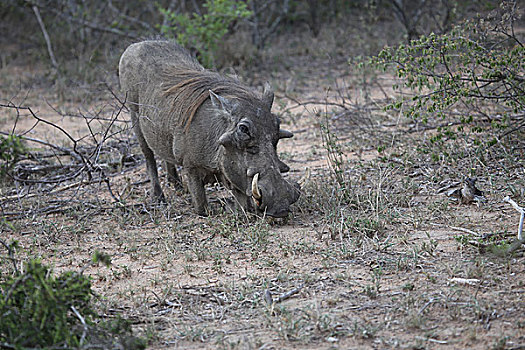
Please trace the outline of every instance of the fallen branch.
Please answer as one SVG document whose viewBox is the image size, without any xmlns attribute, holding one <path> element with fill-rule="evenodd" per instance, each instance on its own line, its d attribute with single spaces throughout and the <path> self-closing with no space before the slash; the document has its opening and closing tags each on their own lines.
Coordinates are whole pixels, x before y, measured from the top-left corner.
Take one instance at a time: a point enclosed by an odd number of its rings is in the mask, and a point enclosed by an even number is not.
<svg viewBox="0 0 525 350">
<path fill-rule="evenodd" d="M 478 279 L 473 279 L 459 278 L 458 277 L 450 279 L 450 282 L 459 284 L 472 285 L 476 285 L 480 283 L 480 280 Z"/>
<path fill-rule="evenodd" d="M 63 191 L 67 190 L 74 187 L 83 185 L 88 184 L 94 183 L 97 181 L 77 181 L 77 182 L 60 187 L 48 193 L 48 195 L 57 193 Z M 6 196 L 2 198 L 2 203 L 11 200 L 23 198 L 26 199 L 42 195 L 39 193 L 30 193 L 32 194 L 23 195 L 21 196 L 17 194 L 17 195 Z"/>
<path fill-rule="evenodd" d="M 17 110 L 27 110 L 32 116 L 32 117 L 38 121 L 48 125 L 58 130 L 70 140 L 73 144 L 73 150 L 72 148 L 73 153 L 77 155 L 83 164 L 87 171 L 88 176 L 91 180 L 92 175 L 91 174 L 91 170 L 92 166 L 90 161 L 84 157 L 84 155 L 78 151 L 78 141 L 73 138 L 67 131 L 60 126 L 49 121 L 41 118 L 36 115 L 30 107 L 22 106 L 17 106 L 13 104 L 0 104 L 0 107 L 16 109 Z"/>
<path fill-rule="evenodd" d="M 293 289 L 280 295 L 277 299 L 273 299 L 272 295 L 269 289 L 264 290 L 264 299 L 267 304 L 272 305 L 276 304 L 288 299 L 294 295 L 299 293 L 302 290 L 303 286 L 299 286 L 299 287 Z"/>
<path fill-rule="evenodd" d="M 481 236 L 480 234 L 476 232 L 465 228 L 459 227 L 449 226 L 450 228 L 454 230 L 463 232 L 476 236 Z"/>
<path fill-rule="evenodd" d="M 278 303 L 288 299 L 294 295 L 299 293 L 302 290 L 303 286 L 301 286 L 291 290 L 280 295 L 275 302 Z"/>
<path fill-rule="evenodd" d="M 82 158 L 79 156 L 77 152 L 70 149 L 66 147 L 59 146 L 45 141 L 29 137 L 22 135 L 16 135 L 21 139 L 27 141 L 29 141 L 41 144 L 57 150 L 63 153 L 63 155 L 67 155 L 71 156 L 77 160 L 77 161 L 82 162 Z M 0 131 L 0 135 L 10 135 L 10 133 Z M 0 107 L 4 107 L 4 105 L 0 105 Z M 56 154 L 52 155 L 56 157 Z"/>
<path fill-rule="evenodd" d="M 29 130 L 17 134 L 16 122 L 10 133 L 0 131 L 0 135 L 4 134 L 16 134 L 24 141 L 37 143 L 38 147 L 28 147 L 27 152 L 21 156 L 20 162 L 7 174 L 16 186 L 16 192 L 0 192 L 0 211 L 2 216 L 11 220 L 31 216 L 64 212 L 78 207 L 73 199 L 87 186 L 98 183 L 106 186 L 111 197 L 120 207 L 124 207 L 120 192 L 112 186 L 111 178 L 130 170 L 128 166 L 138 164 L 141 159 L 128 152 L 132 145 L 129 139 L 121 139 L 116 136 L 130 129 L 126 126 L 123 128 L 115 126 L 125 109 L 126 100 L 111 92 L 118 105 L 108 104 L 88 117 L 80 114 L 85 120 L 89 133 L 79 138 L 75 136 L 59 124 L 43 118 L 33 111 L 31 107 L 18 105 L 9 101 L 4 103 L 0 101 L 0 109 L 7 108 L 16 111 L 17 117 L 22 110 L 24 115 L 37 121 Z M 39 139 L 28 137 L 28 133 L 38 124 L 49 126 L 59 131 L 66 139 L 63 146 Z M 53 202 L 53 195 L 65 193 L 69 195 L 71 191 L 71 195 L 67 201 Z M 102 210 L 99 205 L 92 206 L 83 199 L 78 206 L 82 211 L 86 205 L 91 209 Z M 105 122 L 99 122 L 107 111 L 107 107 L 111 108 L 111 117 L 103 118 Z M 58 115 L 65 116 L 60 111 L 47 103 Z M 93 125 L 94 119 L 98 125 Z"/>
<path fill-rule="evenodd" d="M 16 220 L 24 218 L 47 215 L 52 214 L 64 213 L 69 211 L 80 210 L 84 210 L 87 206 L 87 208 L 92 209 L 98 212 L 105 210 L 107 208 L 102 208 L 93 203 L 77 201 L 65 200 L 55 201 L 56 204 L 53 204 L 42 208 L 32 209 L 25 208 L 21 211 L 15 212 L 2 212 L 2 215 L 10 220 Z M 89 215 L 93 215 L 93 213 L 89 213 Z M 73 202 L 76 205 L 72 205 Z"/>
</svg>

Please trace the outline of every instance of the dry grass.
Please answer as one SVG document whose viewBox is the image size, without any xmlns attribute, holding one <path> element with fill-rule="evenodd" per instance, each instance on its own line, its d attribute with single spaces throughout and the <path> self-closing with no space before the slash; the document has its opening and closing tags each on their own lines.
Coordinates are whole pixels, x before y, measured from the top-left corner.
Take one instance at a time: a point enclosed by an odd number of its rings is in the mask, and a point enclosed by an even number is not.
<svg viewBox="0 0 525 350">
<path fill-rule="evenodd" d="M 412 121 L 384 113 L 374 105 L 390 93 L 374 85 L 360 83 L 344 69 L 330 77 L 296 66 L 293 85 L 284 73 L 276 74 L 277 95 L 287 102 L 283 119 L 288 128 L 296 132 L 295 138 L 279 145 L 282 157 L 293 167 L 289 176 L 297 180 L 308 166 L 312 174 L 289 220 L 283 221 L 246 217 L 230 211 L 226 204 L 227 192 L 218 186 L 209 189 L 214 214 L 207 218 L 196 217 L 191 210 L 189 195 L 163 184 L 170 202 L 166 208 L 149 204 L 145 167 L 136 162 L 105 170 L 117 201 L 110 195 L 106 183 L 98 181 L 50 194 L 34 185 L 29 191 L 43 195 L 7 201 L 3 198 L 25 189 L 2 185 L 1 209 L 10 225 L 1 225 L 2 239 L 20 241 L 19 258 L 39 257 L 58 271 L 82 268 L 97 249 L 112 255 L 112 267 L 89 267 L 86 272 L 100 297 L 100 313 L 106 317 L 121 315 L 133 321 L 135 333 L 149 339 L 150 348 L 243 348 L 427 348 L 516 349 L 525 346 L 524 259 L 523 249 L 510 252 L 506 249 L 514 237 L 519 217 L 501 199 L 510 193 L 518 203 L 525 204 L 524 156 L 519 137 L 480 154 L 466 136 L 442 144 L 429 142 L 433 129 L 414 131 Z M 459 205 L 437 192 L 440 186 L 473 175 L 488 199 L 482 206 Z M 76 119 L 57 115 L 42 102 L 49 92 L 34 89 L 24 101 L 76 135 L 88 135 L 85 125 Z M 111 117 L 117 107 L 109 93 L 84 111 L 99 110 L 101 116 Z M 140 154 L 128 131 L 120 129 L 119 140 L 128 140 L 125 152 Z M 340 180 L 332 174 L 337 167 L 327 161 L 329 152 L 342 158 Z M 268 291 L 274 300 L 296 288 L 299 292 L 280 302 L 268 303 Z M 1 121 L 1 130 L 11 130 L 15 115 Z M 33 124 L 28 115 L 19 120 L 19 132 Z M 387 76 L 369 78 L 388 90 Z M 318 103 L 297 106 L 285 96 Z M 30 134 L 44 138 L 47 132 L 38 126 Z M 322 144 L 327 132 L 332 133 L 334 145 Z M 51 103 L 62 108 L 76 105 L 55 100 Z M 60 210 L 42 213 L 53 204 Z M 320 90 L 312 81 L 331 89 Z M 59 134 L 52 142 L 64 142 Z M 110 163 L 113 153 L 104 153 Z M 472 279 L 471 285 L 460 279 Z M 322 132 L 321 124 L 330 127 Z"/>
</svg>

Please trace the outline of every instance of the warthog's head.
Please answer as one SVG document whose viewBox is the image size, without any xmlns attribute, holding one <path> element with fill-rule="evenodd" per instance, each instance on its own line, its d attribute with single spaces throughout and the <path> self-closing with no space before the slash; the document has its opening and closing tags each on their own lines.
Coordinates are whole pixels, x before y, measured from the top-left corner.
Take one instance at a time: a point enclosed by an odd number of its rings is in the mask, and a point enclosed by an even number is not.
<svg viewBox="0 0 525 350">
<path fill-rule="evenodd" d="M 290 210 L 290 205 L 297 201 L 299 197 L 299 185 L 294 182 L 289 182 L 282 177 L 281 173 L 289 171 L 289 167 L 279 159 L 276 150 L 279 139 L 292 137 L 293 133 L 280 129 L 279 120 L 271 111 L 273 100 L 273 93 L 267 84 L 264 90 L 262 99 L 255 99 L 251 100 L 230 98 L 218 95 L 210 91 L 210 97 L 213 104 L 229 121 L 228 130 L 220 136 L 219 143 L 224 147 L 220 165 L 223 175 L 233 192 L 237 200 L 247 210 L 255 209 L 256 212 L 274 217 L 286 217 Z"/>
</svg>

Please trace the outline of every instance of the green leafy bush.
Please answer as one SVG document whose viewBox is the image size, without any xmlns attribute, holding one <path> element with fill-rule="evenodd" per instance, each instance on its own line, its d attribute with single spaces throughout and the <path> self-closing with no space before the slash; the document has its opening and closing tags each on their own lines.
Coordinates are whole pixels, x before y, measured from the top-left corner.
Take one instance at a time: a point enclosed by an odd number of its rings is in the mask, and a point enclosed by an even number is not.
<svg viewBox="0 0 525 350">
<path fill-rule="evenodd" d="M 100 320 L 92 305 L 93 294 L 90 279 L 77 272 L 67 271 L 56 277 L 50 269 L 38 260 L 30 260 L 25 264 L 23 272 L 17 271 L 15 266 L 13 274 L 0 273 L 0 348 L 14 349 L 37 348 L 55 349 L 62 348 L 83 348 L 104 349 L 111 348 L 144 349 L 145 345 L 143 340 L 132 336 L 129 323 L 120 318 L 109 321 Z M 107 263 L 108 257 L 100 253 L 96 253 L 92 261 Z M 9 251 L 9 258 L 13 259 L 13 250 L 17 246 L 12 244 L 8 245 L 0 241 Z"/>
<path fill-rule="evenodd" d="M 66 272 L 57 277 L 53 276 L 48 268 L 36 260 L 31 260 L 25 266 L 25 272 L 6 279 L 0 282 L 0 343 L 9 344 L 15 347 L 25 347 L 48 346 L 62 344 L 69 346 L 78 346 L 82 332 L 80 320 L 73 310 L 74 309 L 83 317 L 86 323 L 91 324 L 94 313 L 90 306 L 92 293 L 89 279 L 77 273 L 71 272 Z"/>
<path fill-rule="evenodd" d="M 245 2 L 233 0 L 207 0 L 203 5 L 207 11 L 201 15 L 195 13 L 191 16 L 185 13 L 176 13 L 168 9 L 159 8 L 160 10 L 167 18 L 170 24 L 161 26 L 161 32 L 168 37 L 175 38 L 179 43 L 187 48 L 192 49 L 196 51 L 202 64 L 207 67 L 212 67 L 215 65 L 217 49 L 221 41 L 228 32 L 230 28 L 237 20 L 250 17 L 252 13 L 248 10 Z"/>
<path fill-rule="evenodd" d="M 504 1 L 500 10 L 487 19 L 466 23 L 453 29 L 450 33 L 439 35 L 431 34 L 395 48 L 387 47 L 371 62 L 384 70 L 393 68 L 397 76 L 403 80 L 403 86 L 417 92 L 412 98 L 404 98 L 389 105 L 386 109 L 401 109 L 407 116 L 424 121 L 457 115 L 457 123 L 470 125 L 473 132 L 481 132 L 487 126 L 497 130 L 523 122 L 525 109 L 525 46 L 514 32 L 514 23 L 518 18 L 515 7 Z M 479 121 L 485 122 L 481 128 Z M 442 135 L 448 137 L 454 135 Z"/>
<path fill-rule="evenodd" d="M 18 161 L 21 155 L 25 154 L 26 151 L 20 137 L 14 134 L 7 135 L 7 137 L 0 135 L 0 178 L 5 177 L 9 171 L 13 168 L 14 164 Z"/>
</svg>

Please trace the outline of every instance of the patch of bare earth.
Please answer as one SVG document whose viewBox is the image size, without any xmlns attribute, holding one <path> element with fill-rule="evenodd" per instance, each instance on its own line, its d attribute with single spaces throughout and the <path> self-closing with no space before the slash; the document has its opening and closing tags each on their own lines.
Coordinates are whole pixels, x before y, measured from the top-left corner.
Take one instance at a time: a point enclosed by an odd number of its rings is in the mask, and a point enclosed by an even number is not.
<svg viewBox="0 0 525 350">
<path fill-rule="evenodd" d="M 100 297 L 100 314 L 110 318 L 120 315 L 131 320 L 136 334 L 149 338 L 150 349 L 181 348 L 305 349 L 342 348 L 516 349 L 525 347 L 525 260 L 522 249 L 498 255 L 498 245 L 474 244 L 494 235 L 496 244 L 514 238 L 519 218 L 514 210 L 500 201 L 510 188 L 524 188 L 524 154 L 511 156 L 519 160 L 511 170 L 502 165 L 471 163 L 457 158 L 429 162 L 418 149 L 432 131 L 410 132 L 411 122 L 370 107 L 385 95 L 385 91 L 369 85 L 367 99 L 340 100 L 343 81 L 351 81 L 344 64 L 336 81 L 309 69 L 309 85 L 294 81 L 296 88 L 287 85 L 287 75 L 275 77 L 276 94 L 287 104 L 275 112 L 282 114 L 283 124 L 295 133 L 294 139 L 281 141 L 278 151 L 293 170 L 286 176 L 298 180 L 309 168 L 311 174 L 289 220 L 281 221 L 249 217 L 229 210 L 227 191 L 217 186 L 208 188 L 213 213 L 204 219 L 193 214 L 188 193 L 174 190 L 164 181 L 163 185 L 170 204 L 158 208 L 149 202 L 149 184 L 143 162 L 105 168 L 108 181 L 86 181 L 39 196 L 39 185 L 2 186 L 1 209 L 12 227 L 2 226 L 2 240 L 19 240 L 21 258 L 38 257 L 58 271 L 83 269 L 92 279 L 94 289 Z M 477 176 L 488 201 L 480 206 L 456 204 L 436 190 L 470 173 L 460 168 L 467 163 Z M 86 119 L 61 115 L 43 101 L 52 99 L 52 93 L 42 90 L 32 93 L 22 104 L 31 106 L 37 115 L 65 128 L 76 139 L 89 134 Z M 67 146 L 69 140 L 54 128 L 49 129 L 24 111 L 20 117 L 3 109 L 2 131 L 10 131 L 17 120 L 16 130 L 32 137 Z M 327 125 L 341 147 L 342 169 L 348 193 L 344 197 L 333 175 L 334 165 L 329 162 L 325 135 L 321 125 Z M 111 121 L 119 106 L 109 94 L 80 113 L 104 116 Z M 96 250 L 112 255 L 111 267 L 89 265 L 91 257 Z M 128 129 L 118 135 L 131 146 L 121 152 L 141 156 Z M 73 114 L 76 104 L 56 101 L 49 104 Z M 122 156 L 116 151 L 99 162 L 110 163 Z M 90 124 L 102 131 L 107 124 L 97 121 Z M 124 110 L 117 118 L 126 126 L 127 115 Z M 322 92 L 314 80 L 326 87 Z"/>
</svg>

